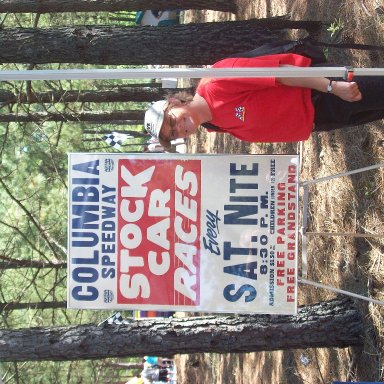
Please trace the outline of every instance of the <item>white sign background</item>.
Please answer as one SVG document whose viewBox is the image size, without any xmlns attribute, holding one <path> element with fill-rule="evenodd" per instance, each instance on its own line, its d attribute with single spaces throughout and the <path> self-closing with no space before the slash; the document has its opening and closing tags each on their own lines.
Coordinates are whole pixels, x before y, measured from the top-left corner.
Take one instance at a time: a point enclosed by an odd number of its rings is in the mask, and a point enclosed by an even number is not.
<svg viewBox="0 0 384 384">
<path fill-rule="evenodd" d="M 161 310 L 214 312 L 294 314 L 297 309 L 298 157 L 289 155 L 235 155 L 101 154 L 69 154 L 68 260 L 68 307 L 73 308 Z M 142 217 L 138 214 L 140 205 L 143 201 Z M 150 249 L 157 251 L 149 256 Z M 137 192 L 132 192 L 136 185 Z"/>
</svg>

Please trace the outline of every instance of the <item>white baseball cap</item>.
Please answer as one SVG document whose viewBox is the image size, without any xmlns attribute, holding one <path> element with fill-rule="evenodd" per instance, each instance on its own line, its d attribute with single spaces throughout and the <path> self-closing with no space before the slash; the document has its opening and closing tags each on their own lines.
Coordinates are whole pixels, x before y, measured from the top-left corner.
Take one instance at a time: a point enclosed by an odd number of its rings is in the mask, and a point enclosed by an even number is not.
<svg viewBox="0 0 384 384">
<path fill-rule="evenodd" d="M 145 128 L 151 135 L 153 137 L 157 139 L 163 147 L 168 148 L 170 147 L 171 143 L 162 139 L 159 137 L 161 128 L 164 120 L 164 111 L 168 105 L 168 101 L 166 100 L 154 102 L 146 112 L 145 114 L 144 123 Z"/>
</svg>

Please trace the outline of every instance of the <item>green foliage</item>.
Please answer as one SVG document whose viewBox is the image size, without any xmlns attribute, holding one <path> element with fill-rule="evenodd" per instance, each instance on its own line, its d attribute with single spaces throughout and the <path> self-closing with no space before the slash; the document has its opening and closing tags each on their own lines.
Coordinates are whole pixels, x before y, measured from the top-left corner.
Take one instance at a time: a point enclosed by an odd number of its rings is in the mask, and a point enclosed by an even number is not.
<svg viewBox="0 0 384 384">
<path fill-rule="evenodd" d="M 333 21 L 327 29 L 330 33 L 331 37 L 336 38 L 339 33 L 344 29 L 344 22 L 339 18 Z"/>
<path fill-rule="evenodd" d="M 23 373 L 17 377 L 15 369 L 15 365 L 11 363 L 6 363 L 0 364 L 0 369 L 3 374 L 3 382 L 7 383 L 32 384 L 30 383 L 49 384 L 87 384 L 104 383 L 109 382 L 111 376 L 115 377 L 114 381 L 121 381 L 125 378 L 122 376 L 132 375 L 133 377 L 134 372 L 117 370 L 108 367 L 108 363 L 113 362 L 122 362 L 122 360 L 110 359 L 106 359 L 98 361 L 80 361 L 58 362 L 44 361 L 39 363 L 33 362 L 17 363 L 18 373 Z M 124 362 L 140 362 L 139 358 L 131 358 L 129 359 L 124 359 Z M 120 376 L 121 380 L 117 377 Z"/>
<path fill-rule="evenodd" d="M 66 12 L 58 13 L 50 13 L 38 15 L 28 13 L 24 14 L 14 14 L 10 13 L 1 15 L 0 20 L 0 25 L 3 27 L 20 27 L 27 28 L 36 26 L 37 21 L 39 27 L 69 26 L 84 25 L 109 25 L 113 24 L 129 26 L 134 26 L 135 12 L 128 11 L 112 13 L 106 12 L 80 12 L 78 13 L 74 12 L 70 13 Z"/>
<path fill-rule="evenodd" d="M 0 270 L 0 303 L 19 303 L 62 302 L 66 300 L 66 268 L 20 268 L 10 267 L 5 264 L 25 261 L 47 263 L 66 262 L 67 200 L 67 152 L 111 152 L 116 151 L 101 140 L 103 130 L 110 131 L 124 129 L 143 131 L 143 125 L 129 127 L 110 123 L 91 123 L 81 122 L 65 123 L 50 121 L 36 123 L 0 123 L 0 262 L 2 266 Z M 33 362 L 1 364 L 3 383 L 96 383 L 102 375 L 104 361 L 77 361 L 73 362 Z M 99 323 L 110 315 L 110 311 L 73 310 L 48 308 L 44 309 L 27 308 L 16 310 L 2 310 L 0 318 L 0 327 L 19 328 L 41 326 L 62 326 L 70 324 Z M 115 14 L 101 13 L 9 14 L 0 14 L 0 27 L 5 28 L 24 27 L 22 28 L 99 24 L 134 25 L 131 11 Z M 73 113 L 147 108 L 147 103 L 36 103 L 36 104 L 20 103 L 9 104 L 0 103 L 0 114 L 59 113 Z M 140 83 L 144 80 L 113 80 L 97 81 L 73 80 L 61 81 L 4 82 L 0 86 L 1 90 L 17 95 L 62 90 L 96 90 L 111 89 L 133 83 Z M 60 65 L 55 64 L 38 66 L 5 64 L 0 66 L 0 70 L 95 68 L 108 68 L 100 66 Z M 130 141 L 136 144 L 123 149 L 129 151 L 141 151 L 146 140 L 142 138 Z M 132 313 L 126 312 L 124 316 L 129 317 Z M 83 141 L 90 138 L 95 140 Z"/>
</svg>

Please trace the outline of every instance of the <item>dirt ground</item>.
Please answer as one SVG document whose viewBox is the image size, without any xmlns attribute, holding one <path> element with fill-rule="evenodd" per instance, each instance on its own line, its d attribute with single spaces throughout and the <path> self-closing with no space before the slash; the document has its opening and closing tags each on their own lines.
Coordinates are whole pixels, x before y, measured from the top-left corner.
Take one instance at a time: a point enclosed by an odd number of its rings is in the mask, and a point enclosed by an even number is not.
<svg viewBox="0 0 384 384">
<path fill-rule="evenodd" d="M 383 357 L 384 327 L 383 320 L 384 310 L 382 306 L 357 300 L 356 304 L 363 314 L 365 323 L 364 347 L 360 349 L 313 349 L 241 354 L 200 354 L 176 356 L 180 384 L 246 384 L 255 383 L 322 384 L 334 381 L 371 381 L 382 382 L 384 378 Z M 201 133 L 188 142 L 188 153 L 299 153 L 301 160 L 301 180 L 308 180 L 381 163 L 384 156 L 384 121 L 367 126 L 354 128 L 348 131 L 312 135 L 311 139 L 301 144 L 246 144 L 226 135 Z M 210 11 L 185 11 L 185 22 L 223 21 L 287 15 L 296 20 L 321 20 L 328 24 L 316 38 L 323 41 L 350 42 L 383 45 L 384 29 L 383 0 L 238 0 L 238 11 L 236 15 Z M 314 232 L 331 232 L 377 234 L 384 234 L 383 218 L 384 178 L 383 170 L 379 169 L 318 184 L 309 189 L 309 202 L 310 222 L 308 230 Z M 317 234 L 308 236 L 308 280 L 318 282 L 384 301 L 384 240 L 379 237 L 326 236 Z M 340 51 L 330 48 L 329 57 L 332 62 L 352 65 L 356 67 L 384 67 L 384 55 L 375 51 L 368 52 L 355 50 Z M 335 297 L 335 293 L 306 285 L 299 285 L 299 304 L 304 305 Z M 298 31 L 292 31 L 292 37 L 297 36 Z"/>
</svg>

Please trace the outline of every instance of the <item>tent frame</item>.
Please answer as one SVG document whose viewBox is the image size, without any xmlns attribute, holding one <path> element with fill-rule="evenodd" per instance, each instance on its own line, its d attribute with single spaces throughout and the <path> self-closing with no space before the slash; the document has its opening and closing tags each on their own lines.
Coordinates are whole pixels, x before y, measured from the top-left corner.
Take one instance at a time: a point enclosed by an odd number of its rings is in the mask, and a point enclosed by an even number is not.
<svg viewBox="0 0 384 384">
<path fill-rule="evenodd" d="M 56 70 L 20 70 L 0 71 L 0 81 L 61 80 L 70 80 L 91 79 L 95 80 L 108 79 L 128 79 L 151 78 L 199 78 L 208 77 L 212 78 L 271 77 L 340 77 L 350 81 L 354 75 L 359 76 L 380 76 L 384 75 L 384 68 L 354 68 L 345 66 L 341 67 L 287 67 L 245 68 L 170 68 L 148 69 L 128 68 L 130 69 L 78 69 Z"/>
<path fill-rule="evenodd" d="M 208 77 L 212 78 L 271 77 L 290 77 L 294 78 L 303 77 L 309 78 L 316 77 L 339 77 L 351 82 L 354 76 L 384 76 L 384 68 L 354 68 L 346 66 L 342 67 L 287 67 L 245 68 L 187 68 L 131 69 L 79 69 L 57 70 L 20 70 L 0 71 L 0 81 L 21 81 L 44 80 L 74 80 L 131 79 L 160 78 L 199 78 Z M 307 236 L 312 235 L 369 237 L 373 235 L 367 234 L 321 233 L 307 232 L 308 214 L 308 185 L 372 169 L 383 167 L 384 163 L 359 169 L 341 174 L 299 183 L 304 188 L 303 205 L 303 224 L 301 228 L 302 242 L 302 277 L 298 278 L 299 283 L 310 285 L 340 293 L 384 306 L 384 302 L 318 283 L 310 281 L 305 278 L 307 273 Z M 381 238 L 381 235 L 374 235 Z"/>
</svg>

